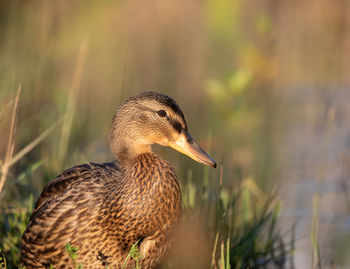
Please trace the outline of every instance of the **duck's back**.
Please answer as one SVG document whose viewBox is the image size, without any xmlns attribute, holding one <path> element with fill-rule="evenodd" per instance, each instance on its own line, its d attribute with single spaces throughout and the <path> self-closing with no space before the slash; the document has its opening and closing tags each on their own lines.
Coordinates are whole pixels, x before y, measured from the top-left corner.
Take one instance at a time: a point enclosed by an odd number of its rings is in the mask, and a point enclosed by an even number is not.
<svg viewBox="0 0 350 269">
<path fill-rule="evenodd" d="M 45 187 L 37 201 L 36 205 L 27 228 L 23 235 L 21 243 L 21 255 L 22 261 L 26 268 L 50 267 L 50 265 L 65 265 L 69 268 L 72 261 L 66 253 L 65 247 L 69 242 L 73 247 L 77 247 L 81 255 L 83 255 L 82 251 L 86 249 L 89 237 L 95 237 L 98 230 L 94 222 L 101 207 L 104 199 L 112 188 L 118 188 L 121 178 L 121 171 L 116 163 L 107 163 L 103 164 L 89 163 L 70 168 L 54 179 Z"/>
<path fill-rule="evenodd" d="M 130 249 L 131 245 L 137 242 L 143 258 L 140 262 L 143 268 L 152 268 L 164 254 L 168 244 L 168 237 L 179 218 L 181 213 L 181 195 L 174 171 L 166 162 L 151 154 L 143 157 L 126 175 L 124 169 L 120 169 L 116 162 L 112 163 L 98 164 L 93 163 L 77 166 L 68 170 L 50 182 L 45 188 L 39 198 L 27 229 L 23 235 L 21 243 L 21 255 L 23 264 L 28 268 L 40 268 L 54 266 L 54 268 L 75 268 L 65 249 L 67 243 L 78 248 L 76 262 L 83 264 L 84 268 L 121 268 Z M 129 262 L 126 268 L 130 268 L 134 262 Z"/>
</svg>

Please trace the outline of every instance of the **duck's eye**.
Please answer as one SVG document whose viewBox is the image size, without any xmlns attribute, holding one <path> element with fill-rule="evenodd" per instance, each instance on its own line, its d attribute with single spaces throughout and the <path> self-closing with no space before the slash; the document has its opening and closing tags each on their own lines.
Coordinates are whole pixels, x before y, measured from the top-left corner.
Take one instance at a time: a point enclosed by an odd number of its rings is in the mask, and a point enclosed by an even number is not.
<svg viewBox="0 0 350 269">
<path fill-rule="evenodd" d="M 164 117 L 168 115 L 167 114 L 165 110 L 158 110 L 157 113 L 160 117 Z"/>
</svg>

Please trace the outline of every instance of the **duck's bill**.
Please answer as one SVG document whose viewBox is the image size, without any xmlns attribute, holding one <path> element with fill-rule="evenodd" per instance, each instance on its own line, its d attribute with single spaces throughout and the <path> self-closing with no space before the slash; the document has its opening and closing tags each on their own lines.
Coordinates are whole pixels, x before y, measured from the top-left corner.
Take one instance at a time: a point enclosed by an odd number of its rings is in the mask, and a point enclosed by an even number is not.
<svg viewBox="0 0 350 269">
<path fill-rule="evenodd" d="M 209 154 L 204 151 L 193 139 L 187 131 L 183 130 L 180 135 L 179 138 L 174 141 L 169 141 L 169 146 L 182 153 L 188 156 L 196 161 L 212 167 L 216 168 L 216 162 L 211 158 Z"/>
</svg>

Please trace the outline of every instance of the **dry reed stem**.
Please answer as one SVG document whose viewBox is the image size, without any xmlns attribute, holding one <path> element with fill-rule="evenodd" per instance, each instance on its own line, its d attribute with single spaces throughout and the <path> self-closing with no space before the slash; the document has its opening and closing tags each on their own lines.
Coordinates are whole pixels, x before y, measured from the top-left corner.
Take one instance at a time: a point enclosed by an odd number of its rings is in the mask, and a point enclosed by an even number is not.
<svg viewBox="0 0 350 269">
<path fill-rule="evenodd" d="M 221 164 L 220 167 L 220 172 L 219 183 L 220 185 L 218 186 L 222 187 L 223 183 L 223 164 Z"/>
<path fill-rule="evenodd" d="M 212 252 L 212 259 L 211 268 L 217 269 L 216 256 L 216 252 L 219 235 L 219 231 L 216 235 L 214 246 L 214 248 Z"/>
<path fill-rule="evenodd" d="M 62 120 L 62 117 L 48 128 L 40 135 L 29 144 L 20 151 L 11 159 L 9 161 L 7 165 L 10 167 L 11 166 L 22 158 L 35 147 L 49 135 L 54 129 Z"/>
<path fill-rule="evenodd" d="M 71 132 L 73 120 L 75 112 L 76 104 L 82 79 L 85 62 L 88 46 L 87 41 L 82 41 L 79 50 L 73 76 L 72 83 L 70 89 L 66 108 L 64 116 L 60 144 L 58 156 L 58 162 L 61 166 L 66 155 L 68 147 L 69 137 Z"/>
<path fill-rule="evenodd" d="M 325 131 L 323 135 L 323 141 L 321 153 L 321 159 L 320 170 L 318 180 L 318 184 L 316 192 L 313 194 L 312 203 L 312 209 L 311 232 L 311 236 L 310 234 L 312 247 L 311 267 L 314 269 L 321 269 L 321 258 L 319 244 L 318 236 L 319 232 L 319 214 L 320 206 L 319 208 L 321 198 L 323 181 L 326 177 L 327 167 L 327 153 L 328 151 L 330 138 L 336 112 L 336 107 L 330 107 L 327 112 L 326 127 Z"/>
<path fill-rule="evenodd" d="M 14 149 L 14 136 L 16 124 L 17 107 L 18 107 L 20 92 L 21 94 L 21 83 L 18 87 L 12 111 L 11 120 L 10 132 L 9 137 L 6 154 L 4 163 L 1 168 L 0 188 L 0 194 L 2 190 L 5 183 L 9 168 L 9 162 L 12 157 Z"/>
</svg>

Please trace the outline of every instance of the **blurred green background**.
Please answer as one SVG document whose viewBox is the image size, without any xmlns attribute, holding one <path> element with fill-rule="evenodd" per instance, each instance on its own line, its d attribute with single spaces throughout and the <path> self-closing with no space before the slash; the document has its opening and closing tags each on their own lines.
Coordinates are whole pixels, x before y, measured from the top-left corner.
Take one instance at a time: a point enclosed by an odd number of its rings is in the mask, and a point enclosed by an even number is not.
<svg viewBox="0 0 350 269">
<path fill-rule="evenodd" d="M 207 169 L 172 150 L 155 146 L 155 151 L 173 164 L 177 172 L 188 208 L 191 199 L 214 201 L 219 200 L 227 207 L 243 186 L 248 186 L 255 205 L 262 207 L 262 195 L 273 193 L 281 211 L 275 228 L 281 235 L 286 245 L 293 242 L 286 267 L 307 268 L 322 266 L 326 268 L 346 268 L 350 262 L 347 254 L 350 250 L 350 193 L 349 186 L 350 164 L 350 91 L 350 3 L 342 0 L 302 1 L 250 0 L 108 1 L 13 1 L 0 1 L 0 157 L 3 175 L 10 135 L 11 122 L 17 89 L 21 87 L 16 118 L 13 156 L 28 145 L 33 145 L 32 149 L 9 168 L 0 198 L 2 250 L 14 265 L 18 263 L 18 236 L 24 229 L 33 203 L 46 183 L 63 170 L 79 163 L 111 161 L 113 157 L 108 148 L 107 137 L 113 113 L 126 98 L 144 90 L 156 90 L 170 95 L 178 102 L 184 113 L 192 135 L 222 166 L 215 170 Z M 193 260 L 192 267 L 200 268 L 211 261 L 216 232 L 207 237 L 205 223 L 187 224 L 188 232 L 197 241 L 193 248 L 203 245 L 204 250 L 187 259 Z M 36 145 L 32 142 L 54 124 L 53 130 Z M 220 223 L 220 217 L 213 218 L 213 223 Z M 198 204 L 192 202 L 192 207 L 199 208 Z"/>
</svg>

